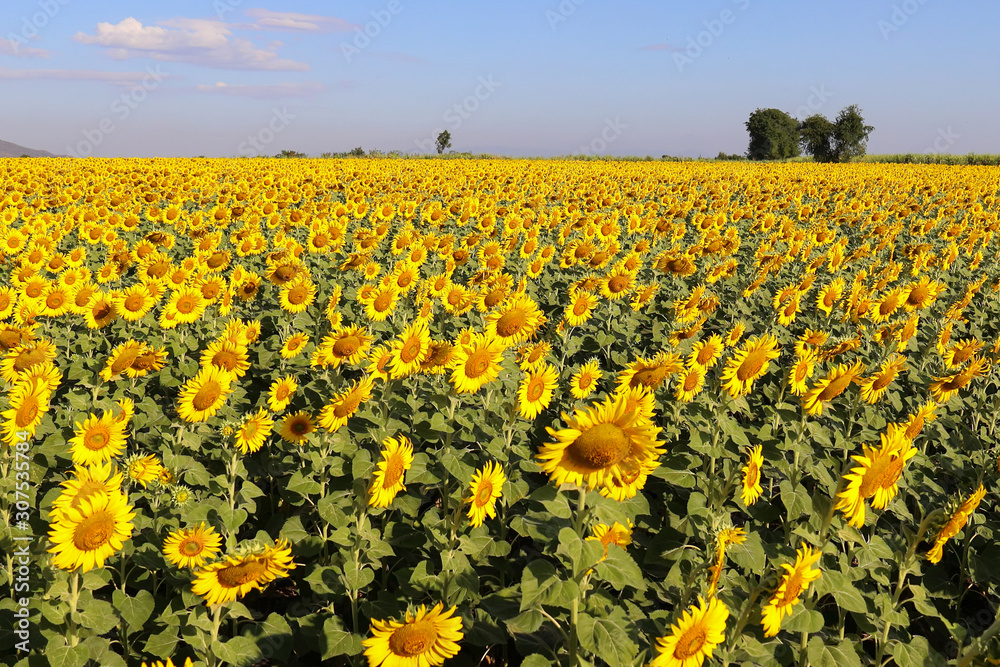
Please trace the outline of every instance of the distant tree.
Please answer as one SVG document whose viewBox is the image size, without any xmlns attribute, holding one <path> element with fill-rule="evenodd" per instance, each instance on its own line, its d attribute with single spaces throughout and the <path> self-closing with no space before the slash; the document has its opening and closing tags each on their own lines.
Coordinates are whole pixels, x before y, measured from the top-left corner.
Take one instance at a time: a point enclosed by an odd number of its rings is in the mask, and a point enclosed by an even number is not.
<svg viewBox="0 0 1000 667">
<path fill-rule="evenodd" d="M 309 157 L 304 153 L 293 150 L 285 149 L 278 154 L 274 156 L 277 158 L 296 158 L 296 159 Z"/>
<path fill-rule="evenodd" d="M 362 157 L 366 154 L 363 148 L 359 146 L 354 148 L 350 151 L 349 151 L 348 155 L 355 157 Z"/>
<path fill-rule="evenodd" d="M 18 157 L 23 158 L 30 158 L 31 156 L 27 154 L 22 154 Z"/>
<path fill-rule="evenodd" d="M 800 152 L 799 147 L 799 123 L 788 114 L 777 109 L 757 109 L 750 116 L 745 125 L 750 137 L 747 157 L 754 160 L 765 160 L 782 159 L 799 156 Z"/>
<path fill-rule="evenodd" d="M 837 126 L 821 114 L 815 114 L 802 121 L 799 127 L 800 135 L 800 142 L 804 153 L 812 156 L 816 162 L 836 162 L 836 156 L 833 145 L 834 135 Z"/>
<path fill-rule="evenodd" d="M 448 130 L 444 130 L 437 136 L 436 145 L 437 153 L 441 154 L 452 145 L 450 132 Z"/>
<path fill-rule="evenodd" d="M 852 159 L 865 155 L 866 151 L 868 138 L 875 127 L 865 124 L 858 105 L 850 105 L 840 111 L 834 124 L 833 143 L 833 149 L 838 162 L 848 162 Z"/>
</svg>

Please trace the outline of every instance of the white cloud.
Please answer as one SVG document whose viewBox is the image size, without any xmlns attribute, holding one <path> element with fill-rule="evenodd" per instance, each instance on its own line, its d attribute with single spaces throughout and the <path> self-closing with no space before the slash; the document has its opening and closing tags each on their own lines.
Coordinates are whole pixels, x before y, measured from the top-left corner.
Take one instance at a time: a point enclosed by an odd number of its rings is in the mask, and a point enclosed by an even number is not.
<svg viewBox="0 0 1000 667">
<path fill-rule="evenodd" d="M 100 82 L 115 85 L 132 86 L 137 84 L 152 75 L 150 71 L 130 72 L 115 72 L 96 70 L 72 69 L 15 69 L 0 67 L 0 80 L 44 80 L 87 81 Z M 157 71 L 156 76 L 163 78 L 172 78 Z"/>
<path fill-rule="evenodd" d="M 282 30 L 319 33 L 338 32 L 350 32 L 357 26 L 341 18 L 290 12 L 277 12 L 261 8 L 253 8 L 245 11 L 246 15 L 255 20 L 255 23 L 247 27 L 252 29 L 281 31 Z"/>
<path fill-rule="evenodd" d="M 0 54 L 13 56 L 31 58 L 35 57 L 46 58 L 50 57 L 51 52 L 44 49 L 28 47 L 21 43 L 20 40 L 16 40 L 0 37 Z"/>
<path fill-rule="evenodd" d="M 307 81 L 305 82 L 289 82 L 273 84 L 248 85 L 242 84 L 231 85 L 223 82 L 218 82 L 213 85 L 197 85 L 199 91 L 225 95 L 266 99 L 289 97 L 307 97 L 321 94 L 326 91 L 326 86 L 319 82 Z"/>
<path fill-rule="evenodd" d="M 74 38 L 76 42 L 108 48 L 110 57 L 120 60 L 137 57 L 149 57 L 157 60 L 181 62 L 223 69 L 258 70 L 309 70 L 308 64 L 280 58 L 274 50 L 260 49 L 247 39 L 233 37 L 229 25 L 217 20 L 182 18 L 161 22 L 156 26 L 145 26 L 132 16 L 116 24 L 103 22 L 98 24 L 94 34 L 77 33 Z"/>
</svg>

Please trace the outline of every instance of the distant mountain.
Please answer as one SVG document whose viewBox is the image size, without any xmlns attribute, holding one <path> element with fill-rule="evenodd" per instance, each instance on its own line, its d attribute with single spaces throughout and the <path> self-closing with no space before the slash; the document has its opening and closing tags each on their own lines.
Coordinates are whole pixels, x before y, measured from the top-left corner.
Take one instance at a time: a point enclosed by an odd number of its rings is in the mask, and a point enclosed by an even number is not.
<svg viewBox="0 0 1000 667">
<path fill-rule="evenodd" d="M 30 149 L 13 143 L 0 140 L 0 158 L 20 157 L 26 155 L 30 157 L 58 157 L 47 151 Z"/>
</svg>

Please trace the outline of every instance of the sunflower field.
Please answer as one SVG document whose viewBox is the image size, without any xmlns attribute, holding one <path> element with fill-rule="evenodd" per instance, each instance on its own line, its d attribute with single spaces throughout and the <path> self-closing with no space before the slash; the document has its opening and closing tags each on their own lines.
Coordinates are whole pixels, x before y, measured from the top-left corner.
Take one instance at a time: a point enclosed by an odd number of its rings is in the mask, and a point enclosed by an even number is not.
<svg viewBox="0 0 1000 667">
<path fill-rule="evenodd" d="M 0 308 L 2 581 L 9 592 L 0 602 L 0 657 L 17 666 L 221 666 L 654 665 L 972 666 L 1000 663 L 1000 510 L 997 503 L 1000 396 L 1000 171 L 991 167 L 492 160 L 7 160 L 0 160 Z"/>
</svg>

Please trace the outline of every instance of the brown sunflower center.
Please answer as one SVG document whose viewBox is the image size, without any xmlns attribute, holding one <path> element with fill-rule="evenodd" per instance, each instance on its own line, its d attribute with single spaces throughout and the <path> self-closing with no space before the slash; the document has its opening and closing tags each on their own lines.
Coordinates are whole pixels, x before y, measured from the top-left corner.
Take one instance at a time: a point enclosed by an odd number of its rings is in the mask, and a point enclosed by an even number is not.
<svg viewBox="0 0 1000 667">
<path fill-rule="evenodd" d="M 304 419 L 296 419 L 291 422 L 289 429 L 292 433 L 298 436 L 302 436 L 308 434 L 311 430 L 309 422 Z"/>
<path fill-rule="evenodd" d="M 904 461 L 903 457 L 894 457 L 884 454 L 876 455 L 869 468 L 864 475 L 859 491 L 859 497 L 866 498 L 873 496 L 877 491 L 887 489 L 897 482 L 901 473 Z"/>
<path fill-rule="evenodd" d="M 203 541 L 196 537 L 192 536 L 185 540 L 180 547 L 179 551 L 184 555 L 188 557 L 192 557 L 201 553 L 205 546 Z"/>
<path fill-rule="evenodd" d="M 629 277 L 625 275 L 616 275 L 609 280 L 607 285 L 609 291 L 613 294 L 617 294 L 623 291 L 628 287 L 629 281 Z"/>
<path fill-rule="evenodd" d="M 263 560 L 255 558 L 239 564 L 225 567 L 217 571 L 216 576 L 220 585 L 226 588 L 236 588 L 243 585 L 261 580 L 266 574 L 267 568 L 266 564 Z"/>
<path fill-rule="evenodd" d="M 429 651 L 435 643 L 438 637 L 438 632 L 435 624 L 431 621 L 424 620 L 419 622 L 409 623 L 396 630 L 389 638 L 389 648 L 395 656 L 408 657 L 413 657 L 421 655 Z"/>
<path fill-rule="evenodd" d="M 60 308 L 65 302 L 65 295 L 60 292 L 53 292 L 48 295 L 45 302 L 47 307 L 54 310 Z"/>
<path fill-rule="evenodd" d="M 693 372 L 685 375 L 683 387 L 683 391 L 688 392 L 694 391 L 697 387 L 700 379 L 700 374 Z"/>
<path fill-rule="evenodd" d="M 790 604 L 797 600 L 803 588 L 802 573 L 800 569 L 796 568 L 796 570 L 788 576 L 785 585 L 785 589 L 779 605 L 782 606 Z"/>
<path fill-rule="evenodd" d="M 18 408 L 15 417 L 15 423 L 18 428 L 24 428 L 33 423 L 37 417 L 40 411 L 39 399 L 35 396 L 30 394 L 25 396 L 21 404 Z"/>
<path fill-rule="evenodd" d="M 539 400 L 543 394 L 545 389 L 544 381 L 539 377 L 534 377 L 529 383 L 526 392 L 527 401 L 533 403 Z"/>
<path fill-rule="evenodd" d="M 358 407 L 361 401 L 361 395 L 356 392 L 352 392 L 342 399 L 342 400 L 333 410 L 334 415 L 338 418 L 344 418 L 350 416 Z"/>
<path fill-rule="evenodd" d="M 383 480 L 383 488 L 388 489 L 396 485 L 402 478 L 404 471 L 404 463 L 402 457 L 397 454 L 392 454 L 388 459 Z"/>
<path fill-rule="evenodd" d="M 496 288 L 488 293 L 483 300 L 484 305 L 488 308 L 492 308 L 502 301 L 507 291 L 502 288 Z"/>
<path fill-rule="evenodd" d="M 336 341 L 333 346 L 333 351 L 334 355 L 340 358 L 346 358 L 355 354 L 361 346 L 362 342 L 358 336 L 354 335 L 350 335 Z"/>
<path fill-rule="evenodd" d="M 492 356 L 488 350 L 480 349 L 470 354 L 465 364 L 465 373 L 468 378 L 477 378 L 485 374 L 490 367 Z"/>
<path fill-rule="evenodd" d="M 753 350 L 747 354 L 736 373 L 736 378 L 743 382 L 757 378 L 761 373 L 768 360 L 768 355 L 769 349 L 765 347 L 761 347 Z"/>
<path fill-rule="evenodd" d="M 658 387 L 668 375 L 666 366 L 653 366 L 641 370 L 635 373 L 628 386 L 633 388 L 641 386 L 646 387 Z"/>
<path fill-rule="evenodd" d="M 125 309 L 130 312 L 138 312 L 142 310 L 145 305 L 145 300 L 142 294 L 132 294 L 125 299 L 123 303 Z"/>
<path fill-rule="evenodd" d="M 747 468 L 745 480 L 745 486 L 750 487 L 756 486 L 760 478 L 760 472 L 756 463 L 751 462 Z"/>
<path fill-rule="evenodd" d="M 76 526 L 73 533 L 73 541 L 76 548 L 81 551 L 88 552 L 96 550 L 105 545 L 115 533 L 115 520 L 113 514 L 105 509 L 94 513 L 87 517 Z"/>
<path fill-rule="evenodd" d="M 478 507 L 483 507 L 489 503 L 492 497 L 493 489 L 493 483 L 487 479 L 483 479 L 480 484 L 478 491 L 475 498 L 475 505 Z"/>
<path fill-rule="evenodd" d="M 381 313 L 387 311 L 392 304 L 393 294 L 388 291 L 383 291 L 377 296 L 373 302 L 373 307 L 375 311 Z"/>
<path fill-rule="evenodd" d="M 84 446 L 91 451 L 99 451 L 107 447 L 111 440 L 111 435 L 109 429 L 103 425 L 99 424 L 90 429 L 83 439 Z"/>
<path fill-rule="evenodd" d="M 854 379 L 854 375 L 849 373 L 841 376 L 830 382 L 817 396 L 817 401 L 822 402 L 828 401 L 834 399 L 846 390 Z"/>
<path fill-rule="evenodd" d="M 582 316 L 586 313 L 589 308 L 589 301 L 585 298 L 581 298 L 574 302 L 572 311 L 574 315 L 578 317 Z"/>
<path fill-rule="evenodd" d="M 221 350 L 212 357 L 212 364 L 217 367 L 230 371 L 235 370 L 239 364 L 239 358 L 237 354 L 230 350 Z"/>
<path fill-rule="evenodd" d="M 631 450 L 631 441 L 627 433 L 621 428 L 614 424 L 608 423 L 599 423 L 589 428 L 574 440 L 567 450 L 574 463 L 581 467 L 593 470 L 599 470 L 612 466 L 626 457 Z"/>
<path fill-rule="evenodd" d="M 308 290 L 303 285 L 298 285 L 291 288 L 288 292 L 287 301 L 293 305 L 298 305 L 304 302 L 307 298 Z"/>
<path fill-rule="evenodd" d="M 678 640 L 674 652 L 674 658 L 684 661 L 697 655 L 703 648 L 707 638 L 706 630 L 703 624 L 699 622 L 687 629 Z"/>
<path fill-rule="evenodd" d="M 196 302 L 191 296 L 184 296 L 179 299 L 176 305 L 176 310 L 182 314 L 190 314 L 196 310 Z"/>
<path fill-rule="evenodd" d="M 406 342 L 401 349 L 400 356 L 401 361 L 408 364 L 418 358 L 423 348 L 422 341 L 417 337 L 411 337 Z"/>
<path fill-rule="evenodd" d="M 195 409 L 199 411 L 203 411 L 209 409 L 219 398 L 222 392 L 222 384 L 215 380 L 207 380 L 198 391 L 192 400 L 192 404 Z"/>
<path fill-rule="evenodd" d="M 715 356 L 715 348 L 711 345 L 704 345 L 699 352 L 696 358 L 696 363 L 699 365 L 704 366 L 710 362 Z"/>
<path fill-rule="evenodd" d="M 496 325 L 496 330 L 499 335 L 503 337 L 510 337 L 515 335 L 525 326 L 527 319 L 527 315 L 523 309 L 519 308 L 514 308 L 498 319 Z"/>
</svg>

